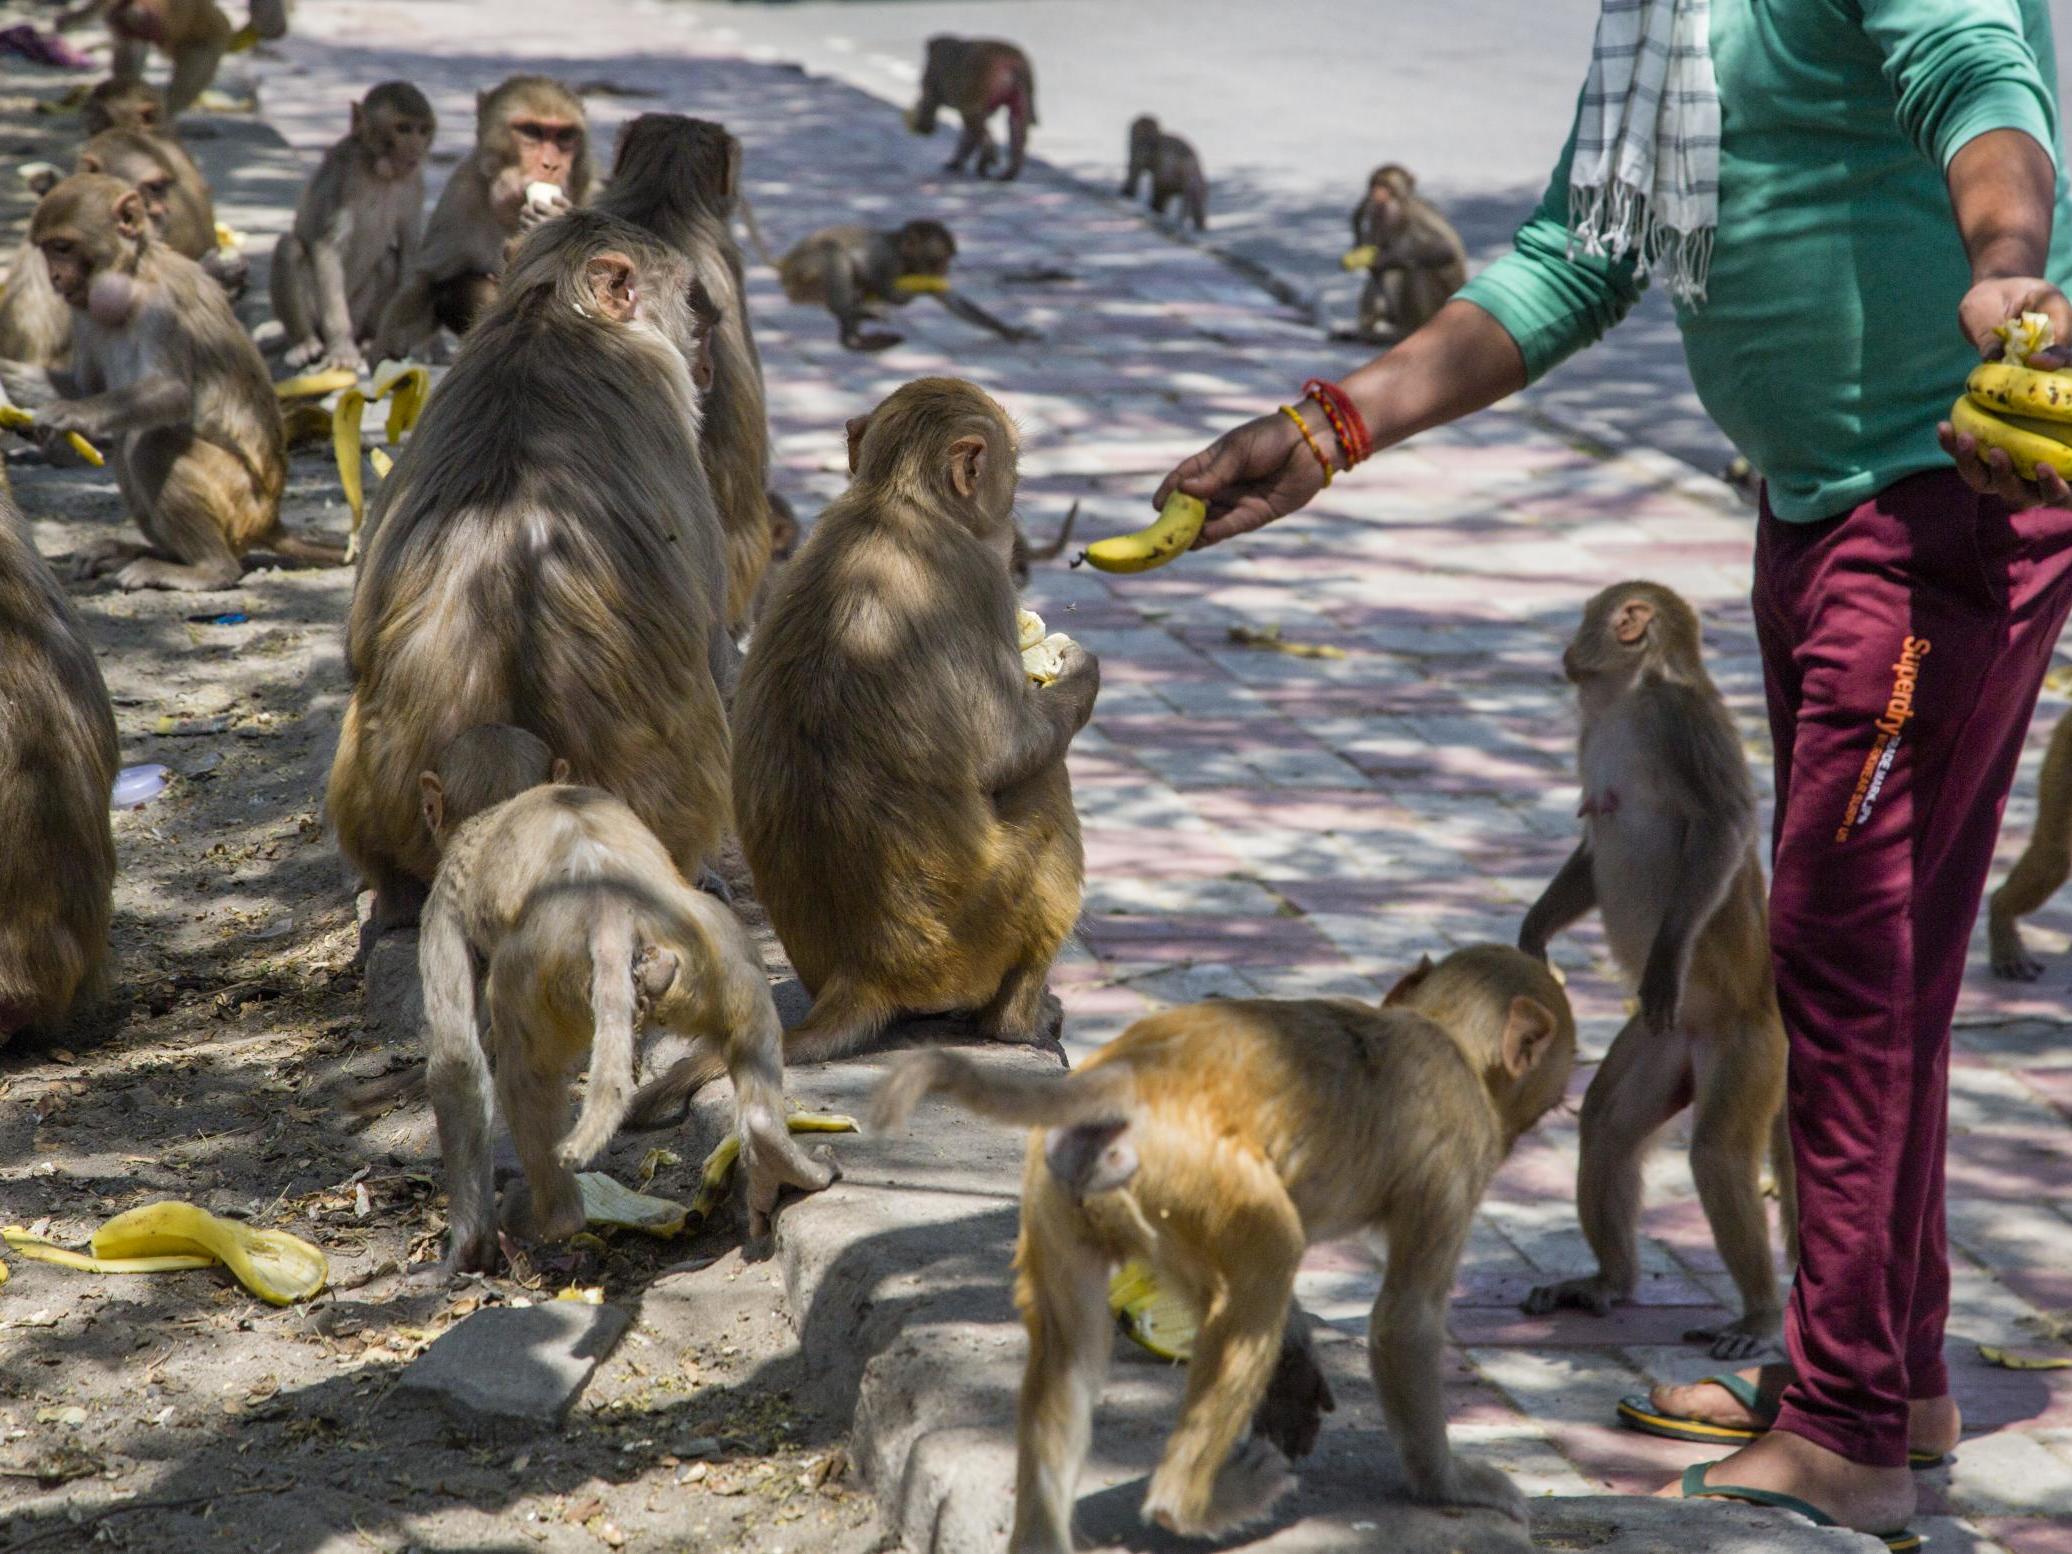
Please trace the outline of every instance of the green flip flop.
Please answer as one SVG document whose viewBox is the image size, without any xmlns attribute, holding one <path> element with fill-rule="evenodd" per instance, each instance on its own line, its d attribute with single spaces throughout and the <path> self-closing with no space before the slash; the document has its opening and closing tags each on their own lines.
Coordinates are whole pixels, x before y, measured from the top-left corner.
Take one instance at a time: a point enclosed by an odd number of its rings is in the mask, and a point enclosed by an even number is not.
<svg viewBox="0 0 2072 1554">
<path fill-rule="evenodd" d="M 1627 1395 L 1616 1404 L 1616 1416 L 1624 1427 L 1663 1438 L 1707 1444 L 1743 1445 L 1767 1433 L 1778 1411 L 1774 1402 L 1765 1403 L 1755 1385 L 1732 1372 L 1701 1377 L 1699 1382 L 1718 1385 L 1762 1421 L 1758 1426 L 1724 1425 L 1689 1416 L 1667 1414 L 1657 1409 L 1647 1394 Z M 1908 1451 L 1908 1466 L 1918 1469 L 1937 1467 L 1947 1460 L 1946 1454 Z"/>
<path fill-rule="evenodd" d="M 1690 1466 L 1681 1477 L 1680 1490 L 1684 1498 L 1709 1498 L 1732 1499 L 1783 1509 L 1802 1516 L 1818 1527 L 1840 1527 L 1835 1519 L 1804 1500 L 1784 1493 L 1750 1487 L 1707 1484 L 1705 1476 L 1712 1463 L 1698 1463 Z M 1895 1531 L 1872 1534 L 1894 1554 L 1912 1554 L 1923 1547 L 1928 1540 L 1906 1528 Z"/>
</svg>

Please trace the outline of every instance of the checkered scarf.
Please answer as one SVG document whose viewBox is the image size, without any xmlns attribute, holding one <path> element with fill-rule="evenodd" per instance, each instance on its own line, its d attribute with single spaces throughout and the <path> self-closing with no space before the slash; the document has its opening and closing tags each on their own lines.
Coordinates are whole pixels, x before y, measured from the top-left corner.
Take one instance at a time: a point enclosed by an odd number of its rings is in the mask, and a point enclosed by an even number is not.
<svg viewBox="0 0 2072 1554">
<path fill-rule="evenodd" d="M 1721 114 L 1709 45 L 1709 0 L 1603 0 L 1590 74 L 1579 117 L 1570 175 L 1570 254 L 1636 256 L 1641 273 L 1656 273 L 1677 300 L 1693 306 L 1703 302 L 1717 216 Z"/>
</svg>

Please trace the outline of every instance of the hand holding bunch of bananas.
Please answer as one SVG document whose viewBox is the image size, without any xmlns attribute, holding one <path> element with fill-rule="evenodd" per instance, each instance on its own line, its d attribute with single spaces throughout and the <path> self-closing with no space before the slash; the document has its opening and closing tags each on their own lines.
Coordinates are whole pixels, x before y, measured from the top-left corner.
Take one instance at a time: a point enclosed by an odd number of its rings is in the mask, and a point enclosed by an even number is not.
<svg viewBox="0 0 2072 1554">
<path fill-rule="evenodd" d="M 2029 357 L 2052 349 L 2054 332 L 2049 319 L 2040 313 L 2026 313 L 1995 330 L 2006 344 L 2002 361 L 1982 363 L 1968 376 L 1965 393 L 1953 404 L 1944 445 L 1963 463 L 1969 453 L 1994 477 L 2010 470 L 2019 480 L 2033 483 L 2044 500 L 2061 505 L 2072 499 L 2072 368 L 2045 370 L 2027 366 Z M 2007 495 L 1996 478 L 1989 487 Z"/>
</svg>

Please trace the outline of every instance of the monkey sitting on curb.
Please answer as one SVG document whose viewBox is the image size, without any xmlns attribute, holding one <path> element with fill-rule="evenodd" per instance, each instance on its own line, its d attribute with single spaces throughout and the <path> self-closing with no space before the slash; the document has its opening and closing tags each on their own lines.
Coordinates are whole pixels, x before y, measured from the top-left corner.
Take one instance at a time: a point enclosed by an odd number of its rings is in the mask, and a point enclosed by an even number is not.
<svg viewBox="0 0 2072 1554">
<path fill-rule="evenodd" d="M 1119 196 L 1134 200 L 1141 180 L 1150 177 L 1149 207 L 1162 218 L 1173 200 L 1179 199 L 1183 216 L 1199 231 L 1206 230 L 1207 183 L 1194 148 L 1183 138 L 1163 132 L 1157 118 L 1144 114 L 1131 123 L 1128 140 L 1128 168 Z"/>
<path fill-rule="evenodd" d="M 1532 1290 L 1523 1307 L 1531 1315 L 1575 1305 L 1601 1316 L 1632 1295 L 1638 1279 L 1636 1240 L 1643 1156 L 1659 1131 L 1687 1105 L 1695 1107 L 1689 1163 L 1723 1262 L 1743 1297 L 1739 1319 L 1685 1336 L 1708 1343 L 1714 1358 L 1744 1359 L 1776 1338 L 1782 1318 L 1759 1179 L 1765 1147 L 1773 1156 L 1787 1249 L 1795 1245 L 1795 1190 L 1783 1116 L 1787 1044 L 1772 976 L 1754 789 L 1733 719 L 1703 664 L 1699 619 L 1683 599 L 1661 585 L 1634 580 L 1603 590 L 1590 601 L 1562 662 L 1580 703 L 1583 840 L 1526 916 L 1519 947 L 1541 957 L 1551 936 L 1597 907 L 1614 957 L 1637 986 L 1640 1009 L 1614 1040 L 1583 1101 L 1577 1207 L 1599 1271 Z"/>
<path fill-rule="evenodd" d="M 583 1227 L 584 1212 L 574 1172 L 607 1145 L 632 1099 L 638 1025 L 644 1022 L 695 1039 L 719 1058 L 734 1083 L 737 1131 L 747 1175 L 751 1236 L 762 1236 L 782 1187 L 819 1191 L 834 1178 L 830 1155 L 809 1160 L 786 1128 L 782 1093 L 781 1026 L 758 955 L 742 926 L 724 906 L 685 883 L 662 844 L 624 803 L 600 790 L 567 784 L 568 766 L 532 734 L 508 725 L 478 725 L 454 739 L 420 780 L 424 818 L 443 856 L 424 915 L 419 955 L 428 1033 L 428 1079 L 450 1191 L 450 1269 L 493 1272 L 498 1250 L 491 1148 L 491 1079 L 530 1187 L 529 1224 L 513 1194 L 504 1217 L 542 1240 L 562 1240 Z M 590 1081 L 579 1119 L 563 1138 L 567 1079 L 587 1047 Z M 487 1021 L 479 1020 L 478 999 L 487 992 Z"/>
<path fill-rule="evenodd" d="M 1574 1056 L 1574 1022 L 1564 994 L 1545 965 L 1511 948 L 1485 944 L 1418 966 L 1375 1008 L 1349 1000 L 1226 1000 L 1172 1010 L 1138 1021 L 1069 1075 L 991 1073 L 941 1048 L 899 1055 L 874 1100 L 874 1125 L 895 1128 L 936 1089 L 985 1116 L 1029 1126 L 1015 1292 L 1030 1344 L 1018 1414 L 1018 1480 L 1009 1554 L 1069 1554 L 1076 1483 L 1114 1330 L 1105 1298 L 1116 1265 L 1140 1257 L 1201 1312 L 1181 1413 L 1144 1500 L 1144 1519 L 1183 1535 L 1216 1536 L 1261 1518 L 1293 1483 L 1284 1455 L 1257 1432 L 1240 1442 L 1276 1367 L 1298 1265 L 1307 1245 L 1367 1231 L 1385 1234 L 1392 1251 L 1370 1330 L 1376 1389 L 1414 1496 L 1438 1504 L 1490 1507 L 1523 1521 L 1524 1498 L 1495 1467 L 1456 1459 L 1447 1442 L 1442 1389 L 1445 1304 L 1477 1204 L 1509 1147 L 1563 1095 Z"/>
</svg>

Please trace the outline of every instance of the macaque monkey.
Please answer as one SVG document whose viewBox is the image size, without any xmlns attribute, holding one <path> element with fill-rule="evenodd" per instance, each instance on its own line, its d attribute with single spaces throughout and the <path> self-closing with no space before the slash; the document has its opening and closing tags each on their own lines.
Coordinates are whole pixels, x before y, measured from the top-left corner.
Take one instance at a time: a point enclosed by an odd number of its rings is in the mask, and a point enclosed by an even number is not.
<svg viewBox="0 0 2072 1554">
<path fill-rule="evenodd" d="M 90 137 L 109 129 L 126 129 L 170 137 L 172 129 L 166 113 L 162 94 L 141 79 L 110 77 L 97 84 L 88 94 L 80 108 L 83 130 Z"/>
<path fill-rule="evenodd" d="M 1180 1415 L 1146 1495 L 1143 1519 L 1182 1535 L 1216 1537 L 1264 1517 L 1294 1482 L 1286 1458 L 1257 1428 L 1243 1440 L 1276 1367 L 1299 1263 L 1308 1245 L 1359 1234 L 1386 1236 L 1391 1252 L 1369 1330 L 1376 1390 L 1413 1497 L 1431 1503 L 1492 1508 L 1523 1522 L 1524 1497 L 1494 1466 L 1459 1460 L 1448 1445 L 1442 1388 L 1446 1302 L 1477 1204 L 1514 1141 L 1562 1097 L 1574 1056 L 1574 1021 L 1562 990 L 1544 965 L 1508 947 L 1484 944 L 1418 966 L 1376 1008 L 1351 1000 L 1216 1000 L 1142 1018 L 1069 1074 L 993 1073 L 939 1047 L 898 1055 L 874 1099 L 874 1128 L 898 1127 L 925 1093 L 939 1090 L 979 1114 L 1028 1127 L 1015 1293 L 1030 1344 L 1018 1410 L 1018 1473 L 1010 1554 L 1069 1554 L 1076 1485 L 1114 1332 L 1106 1292 L 1118 1264 L 1140 1258 L 1201 1314 Z"/>
<path fill-rule="evenodd" d="M 1158 119 L 1144 114 L 1131 123 L 1128 139 L 1128 170 L 1120 192 L 1121 198 L 1134 199 L 1141 180 L 1150 177 L 1149 207 L 1163 218 L 1172 200 L 1179 199 L 1182 213 L 1200 231 L 1206 228 L 1207 184 L 1196 151 L 1184 138 L 1162 132 Z"/>
<path fill-rule="evenodd" d="M 429 1061 L 427 1074 L 449 1186 L 450 1270 L 492 1272 L 499 1254 L 491 1146 L 491 1087 L 512 1134 L 529 1189 L 529 1215 L 507 1199 L 506 1222 L 543 1240 L 562 1240 L 583 1227 L 584 1213 L 575 1175 L 611 1140 L 631 1096 L 641 1023 L 694 1038 L 720 1056 L 732 1078 L 753 1237 L 764 1234 L 781 1187 L 820 1190 L 833 1178 L 831 1163 L 806 1157 L 787 1130 L 782 1091 L 781 1026 L 759 955 L 729 909 L 686 884 L 662 845 L 625 804 L 597 788 L 567 785 L 568 767 L 531 734 L 503 725 L 465 731 L 418 780 L 425 825 L 441 854 L 420 943 Z M 568 1078 L 587 1050 L 589 1083 L 579 1118 L 565 1136 Z"/>
<path fill-rule="evenodd" d="M 383 311 L 414 265 L 423 227 L 423 164 L 435 136 L 436 118 L 427 98 L 410 82 L 386 81 L 351 106 L 349 133 L 329 148 L 299 200 L 293 227 L 276 246 L 271 275 L 272 306 L 289 340 L 287 364 L 362 371 Z"/>
<path fill-rule="evenodd" d="M 213 590 L 234 587 L 242 575 L 240 556 L 256 546 L 299 560 L 339 563 L 344 549 L 299 535 L 283 526 L 278 508 L 287 470 L 280 413 L 266 368 L 219 286 L 191 260 L 168 249 L 155 235 L 141 193 L 116 179 L 80 173 L 63 181 L 40 201 L 31 219 L 30 240 L 41 250 L 53 287 L 73 311 L 72 362 L 67 386 L 42 373 L 35 409 L 39 433 L 52 438 L 71 431 L 105 447 L 127 505 L 151 546 L 110 542 L 88 549 L 77 565 L 88 576 L 117 567 L 117 587 Z"/>
<path fill-rule="evenodd" d="M 515 75 L 478 96 L 476 150 L 452 172 L 433 211 L 414 261 L 380 319 L 377 355 L 400 358 L 412 355 L 442 326 L 462 336 L 494 299 L 514 239 L 540 222 L 586 201 L 591 179 L 586 117 L 579 99 L 560 83 L 537 75 Z M 553 185 L 561 194 L 542 203 L 529 192 L 534 184 Z"/>
<path fill-rule="evenodd" d="M 947 107 L 959 115 L 964 123 L 958 146 L 944 170 L 961 171 L 974 150 L 978 155 L 975 171 L 982 178 L 990 173 L 999 155 L 986 125 L 996 110 L 1006 108 L 1009 125 L 1007 163 L 999 175 L 1002 181 L 1014 180 L 1022 170 L 1028 129 L 1037 123 L 1033 68 L 1026 54 L 1016 44 L 995 40 L 974 40 L 942 35 L 927 40 L 919 98 L 906 115 L 907 128 L 922 136 L 933 134 L 940 109 Z"/>
<path fill-rule="evenodd" d="M 164 94 L 165 112 L 173 118 L 188 108 L 213 81 L 223 54 L 227 51 L 233 35 L 232 23 L 213 0 L 91 0 L 56 19 L 59 29 L 68 29 L 98 16 L 105 22 L 114 45 L 111 73 L 121 81 L 141 81 L 149 51 L 155 46 L 172 60 L 172 72 Z"/>
<path fill-rule="evenodd" d="M 1637 580 L 1603 590 L 1590 601 L 1562 662 L 1580 702 L 1583 841 L 1524 918 L 1519 948 L 1543 958 L 1550 937 L 1597 907 L 1613 957 L 1638 989 L 1639 1011 L 1622 1029 L 1593 1078 L 1582 1106 L 1578 1207 L 1582 1228 L 1599 1263 L 1598 1273 L 1534 1289 L 1524 1304 L 1530 1314 L 1576 1305 L 1601 1316 L 1633 1294 L 1638 1274 L 1635 1242 L 1643 1157 L 1653 1137 L 1688 1104 L 1695 1107 L 1689 1163 L 1722 1259 L 1743 1298 L 1740 1318 L 1690 1337 L 1710 1342 L 1715 1358 L 1743 1359 L 1776 1338 L 1782 1320 L 1759 1177 L 1765 1147 L 1774 1155 L 1787 1248 L 1796 1246 L 1795 1192 L 1782 1117 L 1787 1047 L 1772 975 L 1754 789 L 1732 717 L 1703 665 L 1699 619 L 1677 593 Z"/>
<path fill-rule="evenodd" d="M 866 1043 L 896 1014 L 973 1014 L 985 1036 L 1014 1043 L 1047 1040 L 1061 1020 L 1046 974 L 1080 910 L 1083 856 L 1064 753 L 1091 713 L 1100 680 L 1096 658 L 1074 645 L 1055 684 L 1034 685 L 1020 665 L 1010 573 L 1017 438 L 1002 409 L 971 383 L 940 378 L 912 381 L 848 427 L 853 485 L 823 513 L 781 579 L 749 648 L 734 709 L 737 827 L 759 896 L 815 1004 L 786 1042 L 789 1062 L 825 1061 Z"/>
<path fill-rule="evenodd" d="M 1013 343 L 1035 339 L 1035 333 L 1007 325 L 956 293 L 944 289 L 918 290 L 902 286 L 902 280 L 915 279 L 945 286 L 958 245 L 944 224 L 923 218 L 889 231 L 849 224 L 820 230 L 797 244 L 778 262 L 780 281 L 790 302 L 824 304 L 839 322 L 841 344 L 854 351 L 879 351 L 901 343 L 902 335 L 864 328 L 867 321 L 883 320 L 885 305 L 904 307 L 918 295 L 933 295 L 956 315 Z"/>
<path fill-rule="evenodd" d="M 67 594 L 31 542 L 25 521 L 11 500 L 0 494 L 0 701 L 0 893 L 0 1046 L 19 1031 L 56 1034 L 76 1009 L 98 1002 L 105 992 L 112 885 L 116 862 L 109 817 L 110 795 L 118 764 L 117 727 L 92 644 Z"/>
<path fill-rule="evenodd" d="M 720 318 L 711 338 L 712 384 L 703 397 L 701 449 L 726 539 L 728 575 L 727 624 L 737 632 L 749 624 L 762 578 L 772 559 L 774 518 L 769 491 L 769 438 L 762 367 L 745 305 L 744 266 L 731 226 L 740 187 L 741 145 L 718 123 L 671 114 L 645 113 L 626 123 L 618 134 L 611 177 L 596 207 L 646 228 L 688 257 Z"/>
<path fill-rule="evenodd" d="M 2028 953 L 2020 932 L 2019 919 L 2040 909 L 2072 874 L 2072 713 L 2062 717 L 2053 730 L 2039 776 L 2036 818 L 2031 840 L 2005 881 L 1991 895 L 1989 909 L 1989 954 L 1994 975 L 2004 979 L 2032 982 L 2042 975 L 2043 965 Z"/>
<path fill-rule="evenodd" d="M 137 189 L 144 197 L 146 213 L 166 246 L 197 261 L 233 297 L 242 292 L 247 268 L 242 255 L 217 249 L 213 206 L 207 182 L 177 140 L 154 131 L 105 125 L 81 147 L 73 171 L 110 175 Z M 0 293 L 0 360 L 44 369 L 62 363 L 70 350 L 71 311 L 52 286 L 41 252 L 25 237 L 10 263 L 7 286 Z M 46 164 L 27 179 L 29 188 L 40 197 L 58 185 L 60 173 Z M 111 94 L 107 100 L 126 111 L 130 99 Z M 157 95 L 139 87 L 155 105 Z"/>
<path fill-rule="evenodd" d="M 416 805 L 417 777 L 459 733 L 482 722 L 526 728 L 569 762 L 574 780 L 606 789 L 626 802 L 691 878 L 729 826 L 729 737 L 722 695 L 738 670 L 738 653 L 723 624 L 727 578 L 721 528 L 699 450 L 698 366 L 714 320 L 688 259 L 631 223 L 581 209 L 532 231 L 516 252 L 499 301 L 472 331 L 370 506 L 345 643 L 352 690 L 330 775 L 326 804 L 345 860 L 377 894 L 366 937 L 415 920 L 438 859 Z"/>
<path fill-rule="evenodd" d="M 1372 173 L 1367 194 L 1352 213 L 1353 244 L 1374 249 L 1360 303 L 1359 328 L 1367 336 L 1405 335 L 1420 327 L 1467 281 L 1466 250 L 1454 227 L 1427 201 L 1416 193 L 1416 177 L 1398 164 L 1386 164 Z"/>
</svg>

